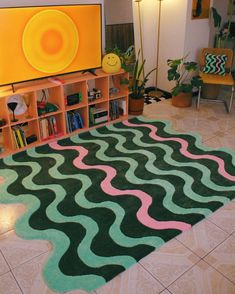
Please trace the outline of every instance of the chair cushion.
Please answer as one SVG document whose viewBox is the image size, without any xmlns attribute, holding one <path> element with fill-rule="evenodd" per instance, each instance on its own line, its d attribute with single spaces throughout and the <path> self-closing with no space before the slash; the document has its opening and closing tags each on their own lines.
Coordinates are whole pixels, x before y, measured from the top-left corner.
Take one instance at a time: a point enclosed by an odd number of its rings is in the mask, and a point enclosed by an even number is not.
<svg viewBox="0 0 235 294">
<path fill-rule="evenodd" d="M 204 69 L 203 67 L 203 72 L 209 74 L 217 74 L 223 76 L 226 74 L 225 64 L 228 58 L 227 55 L 223 54 L 224 55 L 215 55 L 210 53 L 206 53 L 205 55 L 205 59 L 206 63 Z"/>
</svg>

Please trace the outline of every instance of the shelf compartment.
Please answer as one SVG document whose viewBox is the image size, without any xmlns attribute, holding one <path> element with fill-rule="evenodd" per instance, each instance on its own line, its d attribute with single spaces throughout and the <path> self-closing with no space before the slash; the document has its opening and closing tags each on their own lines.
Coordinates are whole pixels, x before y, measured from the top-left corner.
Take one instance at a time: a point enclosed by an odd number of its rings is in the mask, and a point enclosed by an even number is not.
<svg viewBox="0 0 235 294">
<path fill-rule="evenodd" d="M 127 117 L 128 111 L 128 99 L 124 98 L 120 99 L 112 100 L 109 102 L 109 120 L 111 120 L 111 121 L 126 117 Z"/>
<path fill-rule="evenodd" d="M 123 96 L 129 95 L 129 93 L 128 84 L 125 84 L 124 81 L 126 81 L 130 78 L 129 77 L 128 73 L 123 73 L 119 74 L 115 74 L 109 77 L 109 96 L 110 100 L 119 98 Z"/>
<path fill-rule="evenodd" d="M 7 106 L 7 101 L 9 97 L 2 97 L 1 99 L 0 97 L 1 102 L 0 113 L 0 119 L 4 120 L 6 126 L 7 125 L 10 123 L 10 115 L 9 111 L 10 111 L 8 107 Z"/>
<path fill-rule="evenodd" d="M 53 139 L 51 138 L 56 138 L 64 135 L 65 133 L 65 126 L 64 128 L 65 123 L 63 113 L 58 114 L 40 118 L 39 121 L 40 139 L 43 141 L 47 141 Z"/>
<path fill-rule="evenodd" d="M 109 107 L 108 103 L 101 103 L 99 104 L 97 106 L 97 104 L 89 106 L 89 127 L 105 123 L 106 122 L 108 122 L 109 118 Z"/>
<path fill-rule="evenodd" d="M 74 110 L 73 110 L 65 113 L 66 127 L 67 133 L 72 134 L 70 133 L 78 132 L 87 128 L 87 109 L 85 108 L 79 108 Z"/>
<path fill-rule="evenodd" d="M 15 125 L 11 127 L 11 134 L 13 145 L 13 149 L 17 150 L 18 149 L 25 149 L 33 143 L 35 143 L 34 144 L 39 142 L 39 133 L 38 129 L 37 120 L 33 121 L 31 121 L 26 123 L 18 124 Z"/>
<path fill-rule="evenodd" d="M 25 120 L 38 117 L 37 116 L 37 110 L 36 105 L 35 92 L 27 92 L 29 93 L 25 93 L 22 95 L 27 107 L 27 111 L 23 116 L 21 119 L 21 120 Z"/>
<path fill-rule="evenodd" d="M 102 77 L 98 78 L 99 77 L 92 79 L 87 82 L 88 90 L 89 91 L 93 91 L 93 89 L 96 89 L 101 91 L 101 98 L 94 100 L 94 102 L 97 100 L 101 100 L 103 101 L 108 100 L 109 96 L 108 79 L 108 77 Z M 93 104 L 93 101 L 91 101 L 92 102 Z"/>
<path fill-rule="evenodd" d="M 38 114 L 40 117 L 42 112 L 42 114 L 46 114 L 52 112 L 56 112 L 56 110 L 50 111 L 48 111 L 44 108 L 49 108 L 51 107 L 45 104 L 49 103 L 47 104 L 52 104 L 51 109 L 53 106 L 54 105 L 57 109 L 58 110 L 63 110 L 64 108 L 63 94 L 63 90 L 61 86 L 56 86 L 58 87 L 47 88 L 40 90 L 39 89 L 36 93 L 36 99 L 37 107 L 35 108 L 42 108 L 41 113 L 38 109 Z"/>
<path fill-rule="evenodd" d="M 11 127 L 7 127 L 0 129 L 0 157 L 6 156 L 13 148 L 13 144 L 11 136 L 9 136 L 10 128 Z"/>
<path fill-rule="evenodd" d="M 86 103 L 87 99 L 87 82 L 85 81 L 76 82 L 72 84 L 68 84 L 64 85 L 64 97 L 65 101 L 64 102 L 66 110 L 67 110 L 67 108 L 73 105 L 83 105 Z M 77 100 L 77 104 L 76 102 Z"/>
</svg>

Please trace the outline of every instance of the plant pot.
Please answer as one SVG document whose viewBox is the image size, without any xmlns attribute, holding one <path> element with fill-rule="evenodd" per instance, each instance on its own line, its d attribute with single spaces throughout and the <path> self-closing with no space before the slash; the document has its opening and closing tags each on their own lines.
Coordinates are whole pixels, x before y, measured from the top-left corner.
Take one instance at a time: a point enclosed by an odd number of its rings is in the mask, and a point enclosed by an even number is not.
<svg viewBox="0 0 235 294">
<path fill-rule="evenodd" d="M 220 91 L 221 85 L 211 84 L 204 84 L 202 87 L 202 98 L 209 99 L 217 99 L 218 96 Z"/>
<path fill-rule="evenodd" d="M 141 115 L 143 113 L 144 103 L 144 98 L 145 97 L 136 99 L 129 97 L 129 114 L 134 115 Z"/>
<path fill-rule="evenodd" d="M 172 96 L 172 105 L 178 107 L 187 107 L 191 106 L 192 102 L 192 93 L 180 93 L 176 96 Z"/>
</svg>

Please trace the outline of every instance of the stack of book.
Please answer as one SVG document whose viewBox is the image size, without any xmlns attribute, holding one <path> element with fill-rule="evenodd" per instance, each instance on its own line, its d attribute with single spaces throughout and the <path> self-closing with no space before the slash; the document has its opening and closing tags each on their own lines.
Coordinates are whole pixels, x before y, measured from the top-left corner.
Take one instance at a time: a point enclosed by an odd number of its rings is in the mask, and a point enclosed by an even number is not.
<svg viewBox="0 0 235 294">
<path fill-rule="evenodd" d="M 72 132 L 78 129 L 80 129 L 84 128 L 84 125 L 82 117 L 78 110 L 73 110 L 75 111 L 68 111 L 66 114 L 66 118 L 67 132 L 71 133 Z"/>
<path fill-rule="evenodd" d="M 25 137 L 25 133 L 23 129 L 19 126 L 15 126 L 13 127 L 12 128 L 12 132 L 16 148 L 21 148 L 27 146 L 27 142 Z"/>
<path fill-rule="evenodd" d="M 39 124 L 40 130 L 40 134 L 42 139 L 45 139 L 52 136 L 54 136 L 59 133 L 58 132 L 57 124 L 55 116 L 52 116 L 48 117 L 40 119 Z"/>
<path fill-rule="evenodd" d="M 89 115 L 90 125 L 93 125 L 106 122 L 108 121 L 108 110 L 104 108 L 98 108 L 94 106 L 90 106 L 89 109 Z"/>
<path fill-rule="evenodd" d="M 110 101 L 110 119 L 113 120 L 117 119 L 122 115 L 126 115 L 126 100 L 112 100 L 114 101 Z"/>
</svg>

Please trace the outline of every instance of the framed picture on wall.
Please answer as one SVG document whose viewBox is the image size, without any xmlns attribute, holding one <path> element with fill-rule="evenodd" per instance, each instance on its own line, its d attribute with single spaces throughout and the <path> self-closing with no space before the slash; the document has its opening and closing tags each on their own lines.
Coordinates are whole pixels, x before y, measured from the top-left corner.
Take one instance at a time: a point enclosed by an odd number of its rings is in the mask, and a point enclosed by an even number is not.
<svg viewBox="0 0 235 294">
<path fill-rule="evenodd" d="M 210 6 L 210 0 L 192 0 L 192 19 L 202 19 L 209 18 Z"/>
</svg>

